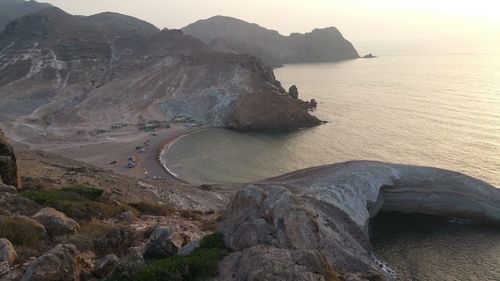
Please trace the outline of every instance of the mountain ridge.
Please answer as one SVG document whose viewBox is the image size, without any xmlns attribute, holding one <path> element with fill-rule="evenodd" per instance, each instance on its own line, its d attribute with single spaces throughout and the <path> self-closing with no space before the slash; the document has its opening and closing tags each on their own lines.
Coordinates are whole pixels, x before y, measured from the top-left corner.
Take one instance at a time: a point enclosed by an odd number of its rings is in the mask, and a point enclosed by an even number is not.
<svg viewBox="0 0 500 281">
<path fill-rule="evenodd" d="M 302 34 L 300 33 L 293 33 L 287 36 L 281 34 L 277 31 L 271 30 L 254 23 L 249 23 L 243 20 L 231 17 L 218 15 L 210 18 L 198 21 L 187 26 L 182 29 L 185 33 L 197 38 L 216 50 L 240 53 L 248 53 L 261 58 L 269 65 L 274 66 L 279 66 L 286 63 L 321 62 L 329 62 L 359 58 L 359 55 L 353 45 L 345 39 L 338 29 L 334 27 L 321 28 L 317 28 L 310 32 Z"/>
</svg>

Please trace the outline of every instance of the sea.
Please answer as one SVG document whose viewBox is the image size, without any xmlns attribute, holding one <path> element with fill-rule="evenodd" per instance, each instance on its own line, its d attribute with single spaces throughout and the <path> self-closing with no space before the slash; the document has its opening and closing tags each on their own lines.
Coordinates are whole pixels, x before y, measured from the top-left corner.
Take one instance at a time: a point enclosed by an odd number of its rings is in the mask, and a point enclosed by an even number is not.
<svg viewBox="0 0 500 281">
<path fill-rule="evenodd" d="M 187 135 L 172 144 L 161 156 L 163 163 L 180 178 L 192 184 L 213 183 L 239 183 L 250 182 L 313 166 L 353 160 L 371 160 L 437 167 L 457 171 L 483 180 L 500 188 L 500 53 L 466 52 L 382 52 L 375 59 L 361 59 L 331 63 L 285 65 L 274 72 L 285 88 L 296 85 L 301 99 L 316 99 L 319 104 L 313 114 L 329 123 L 314 128 L 277 132 L 251 132 L 243 133 L 222 129 L 209 129 Z M 389 228 L 389 233 L 374 243 L 377 254 L 394 266 L 402 279 L 411 281 L 500 280 L 500 229 L 450 222 L 415 231 L 410 227 Z"/>
</svg>

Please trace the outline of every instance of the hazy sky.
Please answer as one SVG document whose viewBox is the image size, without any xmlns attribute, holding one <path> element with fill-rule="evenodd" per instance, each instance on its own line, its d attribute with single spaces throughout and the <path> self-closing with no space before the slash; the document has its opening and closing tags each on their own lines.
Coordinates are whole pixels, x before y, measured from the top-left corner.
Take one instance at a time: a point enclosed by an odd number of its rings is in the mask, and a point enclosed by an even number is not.
<svg viewBox="0 0 500 281">
<path fill-rule="evenodd" d="M 306 32 L 318 27 L 337 26 L 346 38 L 362 48 L 376 42 L 393 41 L 410 46 L 419 44 L 423 47 L 438 46 L 456 46 L 458 50 L 471 46 L 479 46 L 494 50 L 500 48 L 500 0 L 294 0 L 177 0 L 38 0 L 51 3 L 73 14 L 88 15 L 105 11 L 112 11 L 134 16 L 150 22 L 161 28 L 180 28 L 194 21 L 217 15 L 233 16 L 275 30 L 286 35 L 292 32 Z"/>
</svg>

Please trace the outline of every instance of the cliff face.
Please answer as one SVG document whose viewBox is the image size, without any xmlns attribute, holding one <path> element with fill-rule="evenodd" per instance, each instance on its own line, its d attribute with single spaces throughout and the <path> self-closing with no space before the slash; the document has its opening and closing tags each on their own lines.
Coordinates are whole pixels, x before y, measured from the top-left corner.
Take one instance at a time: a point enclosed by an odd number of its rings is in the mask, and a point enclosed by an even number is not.
<svg viewBox="0 0 500 281">
<path fill-rule="evenodd" d="M 2 183 L 16 187 L 20 187 L 19 184 L 20 184 L 18 175 L 16 157 L 14 153 L 12 146 L 8 144 L 4 137 L 3 133 L 0 129 L 0 184 Z"/>
<path fill-rule="evenodd" d="M 0 38 L 0 122 L 13 122 L 15 133 L 28 137 L 41 131 L 55 135 L 74 133 L 82 130 L 107 129 L 114 123 L 136 123 L 151 120 L 169 120 L 181 114 L 201 123 L 238 129 L 264 129 L 305 127 L 319 124 L 319 120 L 309 114 L 301 102 L 291 99 L 275 78 L 273 72 L 253 56 L 214 52 L 202 42 L 173 29 L 156 32 L 154 27 L 139 20 L 115 14 L 101 14 L 87 18 L 72 16 L 57 8 L 50 8 L 18 19 L 10 23 Z M 248 110 L 254 115 L 245 115 Z"/>
<path fill-rule="evenodd" d="M 392 281 L 391 271 L 384 271 L 373 254 L 369 240 L 368 223 L 377 213 L 395 211 L 405 213 L 414 213 L 500 224 L 500 190 L 486 183 L 459 173 L 433 168 L 390 164 L 378 162 L 357 161 L 307 169 L 246 186 L 239 191 L 226 208 L 225 219 L 220 225 L 227 246 L 234 251 L 224 262 L 221 280 L 245 280 L 260 276 L 264 281 L 272 276 L 273 280 L 325 280 L 330 273 L 327 268 L 341 269 L 345 275 L 354 278 L 346 280 L 368 280 L 355 278 L 374 271 Z"/>
<path fill-rule="evenodd" d="M 328 62 L 359 58 L 359 55 L 351 43 L 345 39 L 337 29 L 333 27 L 321 29 L 316 29 L 309 33 L 303 34 L 294 33 L 289 36 L 284 36 L 275 31 L 268 30 L 255 24 L 251 24 L 238 19 L 227 17 L 217 16 L 208 19 L 199 21 L 187 26 L 182 29 L 185 33 L 201 40 L 216 50 L 227 51 L 241 53 L 248 53 L 263 59 L 268 65 L 277 66 L 286 63 L 311 62 Z"/>
</svg>

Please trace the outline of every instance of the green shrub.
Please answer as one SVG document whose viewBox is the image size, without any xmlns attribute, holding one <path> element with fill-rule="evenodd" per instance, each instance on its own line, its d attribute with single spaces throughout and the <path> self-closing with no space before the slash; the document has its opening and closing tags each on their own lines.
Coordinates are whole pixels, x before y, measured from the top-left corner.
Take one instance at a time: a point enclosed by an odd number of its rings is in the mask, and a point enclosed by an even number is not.
<svg viewBox="0 0 500 281">
<path fill-rule="evenodd" d="M 97 200 L 101 197 L 104 192 L 104 190 L 91 187 L 89 187 L 82 185 L 71 185 L 61 189 L 62 192 L 76 193 L 90 200 L 96 201 Z"/>
<path fill-rule="evenodd" d="M 160 216 L 167 216 L 171 214 L 175 211 L 174 209 L 168 206 L 154 203 L 146 201 L 141 201 L 134 203 L 130 203 L 129 205 L 142 213 L 147 215 Z"/>
<path fill-rule="evenodd" d="M 0 216 L 0 237 L 8 239 L 12 243 L 17 246 L 23 246 L 27 247 L 36 248 L 42 246 L 46 236 L 41 227 L 30 220 L 20 217 L 14 217 Z"/>
<path fill-rule="evenodd" d="M 130 207 L 113 203 L 102 202 L 98 201 L 103 193 L 103 190 L 79 185 L 65 187 L 59 190 L 29 190 L 22 192 L 23 196 L 39 204 L 57 209 L 72 218 L 79 220 L 89 220 L 93 218 L 99 218 L 103 219 L 117 216 L 125 211 L 132 210 Z"/>
<path fill-rule="evenodd" d="M 218 262 L 223 259 L 227 252 L 222 238 L 222 234 L 218 233 L 214 233 L 205 237 L 200 243 L 200 247 L 196 248 L 189 256 L 175 256 L 160 260 L 154 261 L 140 268 L 136 265 L 132 266 L 123 266 L 114 272 L 111 277 L 106 280 L 109 281 L 191 281 L 200 280 L 217 276 L 218 272 Z"/>
</svg>

